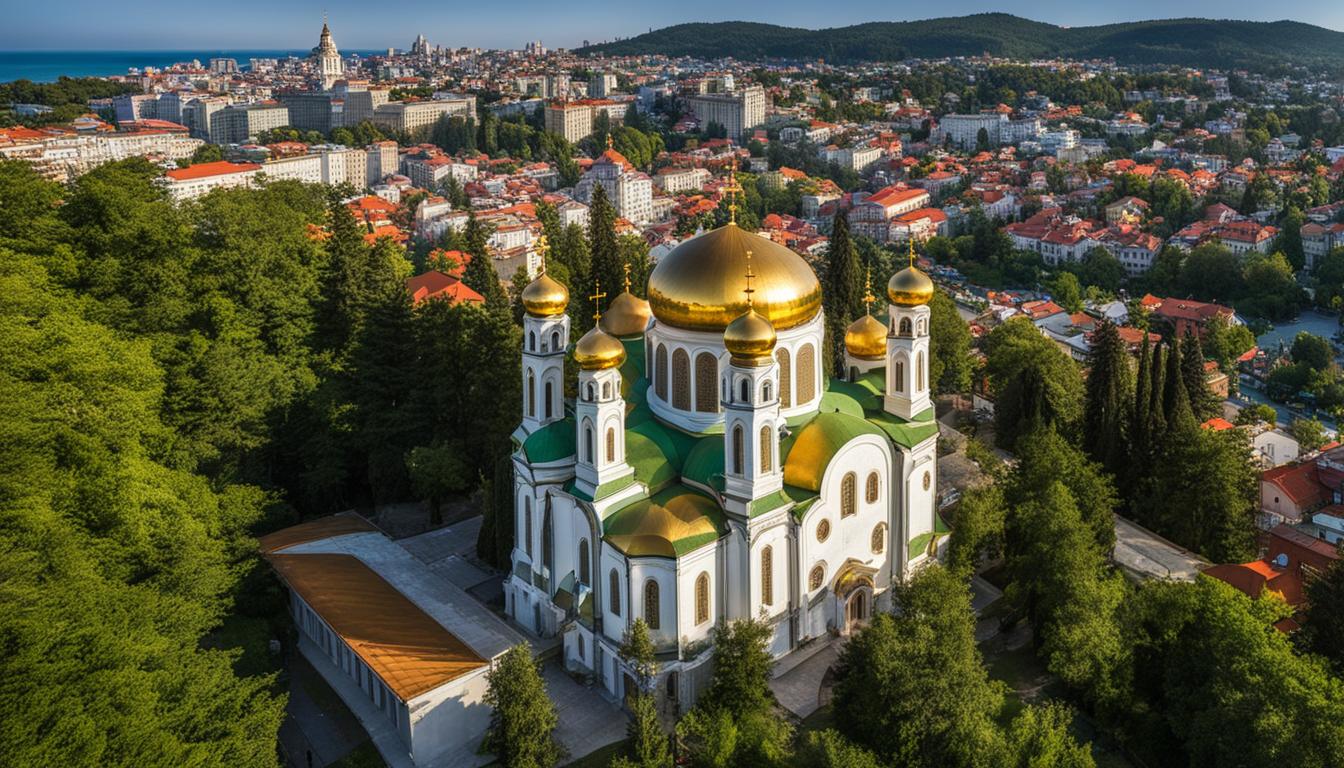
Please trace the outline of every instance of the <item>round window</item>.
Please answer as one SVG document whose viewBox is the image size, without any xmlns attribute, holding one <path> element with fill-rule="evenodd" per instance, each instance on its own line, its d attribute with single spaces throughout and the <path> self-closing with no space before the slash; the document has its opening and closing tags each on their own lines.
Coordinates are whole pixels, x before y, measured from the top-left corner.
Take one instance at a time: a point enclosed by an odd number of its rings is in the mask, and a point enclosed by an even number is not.
<svg viewBox="0 0 1344 768">
<path fill-rule="evenodd" d="M 927 471 L 923 474 L 922 484 L 923 490 L 927 491 L 930 487 L 931 481 L 931 474 Z"/>
<path fill-rule="evenodd" d="M 824 519 L 817 524 L 816 535 L 818 541 L 822 542 L 826 541 L 830 533 L 830 524 L 828 520 Z"/>
</svg>

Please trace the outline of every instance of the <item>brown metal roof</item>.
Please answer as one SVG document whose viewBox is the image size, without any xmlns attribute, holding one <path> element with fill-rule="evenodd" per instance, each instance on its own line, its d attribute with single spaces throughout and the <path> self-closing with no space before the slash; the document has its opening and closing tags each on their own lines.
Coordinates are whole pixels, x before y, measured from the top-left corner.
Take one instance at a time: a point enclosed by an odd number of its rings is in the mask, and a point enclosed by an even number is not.
<svg viewBox="0 0 1344 768">
<path fill-rule="evenodd" d="M 273 554 L 266 556 L 280 576 L 334 630 L 401 700 L 407 701 L 485 665 L 486 661 L 355 556 L 340 554 Z"/>
<path fill-rule="evenodd" d="M 260 551 L 267 554 L 277 552 L 290 547 L 306 543 L 348 534 L 378 531 L 378 528 L 361 516 L 353 512 L 344 512 L 305 522 L 262 536 L 259 540 Z"/>
</svg>

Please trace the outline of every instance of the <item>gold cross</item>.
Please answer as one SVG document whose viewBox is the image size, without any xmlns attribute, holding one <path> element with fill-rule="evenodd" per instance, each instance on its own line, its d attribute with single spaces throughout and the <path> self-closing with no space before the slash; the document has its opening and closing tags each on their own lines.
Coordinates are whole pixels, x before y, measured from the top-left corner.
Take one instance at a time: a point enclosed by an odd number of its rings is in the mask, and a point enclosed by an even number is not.
<svg viewBox="0 0 1344 768">
<path fill-rule="evenodd" d="M 544 275 L 546 271 L 546 259 L 549 249 L 549 243 L 544 231 L 536 240 L 536 247 L 540 260 L 540 266 L 539 275 Z"/>
<path fill-rule="evenodd" d="M 755 291 L 752 287 L 752 280 L 755 276 L 752 270 L 751 261 L 752 251 L 746 250 L 747 270 L 745 275 L 746 285 L 744 292 L 746 298 L 749 311 L 753 309 L 753 295 Z"/>
<path fill-rule="evenodd" d="M 871 292 L 871 267 L 866 268 L 865 281 L 865 293 L 863 299 L 866 314 L 871 314 L 870 304 L 875 300 Z"/>
<path fill-rule="evenodd" d="M 630 290 L 630 276 L 631 268 L 629 262 L 627 261 L 623 264 L 624 278 L 624 289 L 627 294 Z"/>
<path fill-rule="evenodd" d="M 738 183 L 735 175 L 737 164 L 736 156 L 730 164 L 728 185 L 724 188 L 724 192 L 729 195 L 729 203 L 728 207 L 730 216 L 730 223 L 736 224 L 737 198 L 737 194 L 743 192 L 742 187 Z"/>
<path fill-rule="evenodd" d="M 913 236 L 910 236 L 908 240 L 909 250 L 909 266 L 913 268 L 916 256 L 915 253 L 915 248 L 913 240 Z"/>
<path fill-rule="evenodd" d="M 609 131 L 606 137 L 606 146 L 608 150 L 612 150 L 614 143 L 613 136 Z"/>
<path fill-rule="evenodd" d="M 595 293 L 588 298 L 593 302 L 594 310 L 594 318 L 595 322 L 599 322 L 601 317 L 600 304 L 600 300 L 606 297 L 607 294 L 601 291 L 600 283 L 596 278 L 594 281 L 594 287 Z"/>
</svg>

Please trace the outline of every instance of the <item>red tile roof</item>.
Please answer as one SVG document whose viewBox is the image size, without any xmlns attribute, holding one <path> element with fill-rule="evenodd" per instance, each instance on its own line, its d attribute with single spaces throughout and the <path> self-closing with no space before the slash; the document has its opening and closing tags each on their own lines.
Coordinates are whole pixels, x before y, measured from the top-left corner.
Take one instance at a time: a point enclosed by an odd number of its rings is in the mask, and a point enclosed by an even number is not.
<svg viewBox="0 0 1344 768">
<path fill-rule="evenodd" d="M 407 289 L 411 296 L 413 303 L 418 304 L 429 299 L 445 299 L 454 304 L 465 302 L 480 304 L 484 302 L 484 297 L 461 281 L 442 272 L 432 270 L 406 280 Z"/>
<path fill-rule="evenodd" d="M 196 164 L 185 168 L 170 170 L 165 173 L 167 177 L 175 181 L 183 181 L 259 170 L 261 165 L 254 163 L 233 163 L 225 161 L 212 162 Z"/>
<path fill-rule="evenodd" d="M 1298 506 L 1314 505 L 1325 501 L 1327 490 L 1318 478 L 1316 464 L 1312 462 L 1295 463 L 1267 470 L 1261 474 L 1261 481 L 1273 484 Z"/>
</svg>

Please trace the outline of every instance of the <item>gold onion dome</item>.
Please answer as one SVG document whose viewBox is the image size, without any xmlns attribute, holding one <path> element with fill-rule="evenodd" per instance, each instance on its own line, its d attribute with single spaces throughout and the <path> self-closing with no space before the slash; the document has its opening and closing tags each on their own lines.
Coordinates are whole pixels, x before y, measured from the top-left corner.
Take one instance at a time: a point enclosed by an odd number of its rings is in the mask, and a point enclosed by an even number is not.
<svg viewBox="0 0 1344 768">
<path fill-rule="evenodd" d="M 613 300 L 606 313 L 601 316 L 599 323 L 602 329 L 613 336 L 623 337 L 643 335 L 651 315 L 651 309 L 648 301 L 634 296 L 630 291 L 630 267 L 627 262 L 625 268 L 624 291 Z"/>
<path fill-rule="evenodd" d="M 777 338 L 773 324 L 752 307 L 728 325 L 724 332 L 724 343 L 734 362 L 755 365 L 762 361 L 768 362 L 775 346 Z"/>
<path fill-rule="evenodd" d="M 576 344 L 574 353 L 575 359 L 580 368 L 584 370 L 602 370 L 617 367 L 624 361 L 626 355 L 624 345 L 618 340 L 597 326 L 586 333 Z"/>
<path fill-rule="evenodd" d="M 851 356 L 864 359 L 882 359 L 886 352 L 886 338 L 887 332 L 885 326 L 868 313 L 847 327 L 844 340 L 846 349 Z"/>
<path fill-rule="evenodd" d="M 901 270 L 892 277 L 888 284 L 887 291 L 888 297 L 893 304 L 904 306 L 916 306 L 928 303 L 932 298 L 934 291 L 934 286 L 930 278 L 920 270 L 912 265 Z"/>
<path fill-rule="evenodd" d="M 659 322 L 687 330 L 722 332 L 748 309 L 748 303 L 741 290 L 741 278 L 750 259 L 758 279 L 754 307 L 777 330 L 793 328 L 814 318 L 822 305 L 821 286 L 814 272 L 801 256 L 769 239 L 744 231 L 733 222 L 685 241 L 659 260 L 649 279 L 648 296 L 652 312 Z"/>
<path fill-rule="evenodd" d="M 521 295 L 522 302 L 528 314 L 537 317 L 548 317 L 561 315 L 565 312 L 569 299 L 569 294 L 566 287 L 543 272 L 542 274 L 525 287 Z"/>
</svg>

